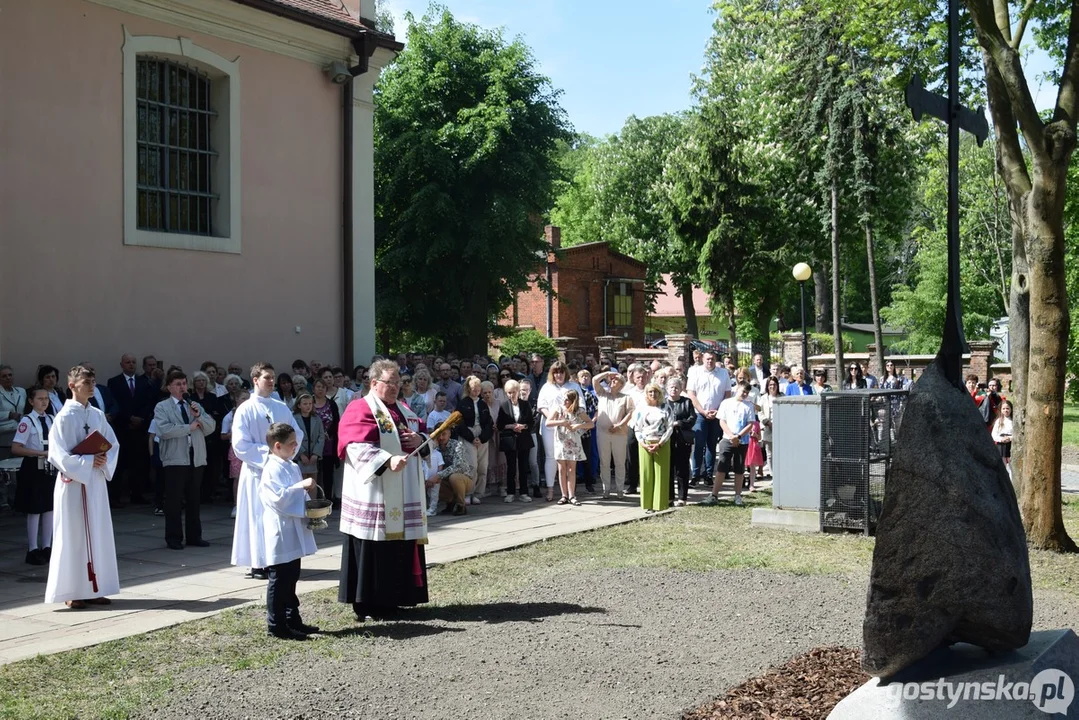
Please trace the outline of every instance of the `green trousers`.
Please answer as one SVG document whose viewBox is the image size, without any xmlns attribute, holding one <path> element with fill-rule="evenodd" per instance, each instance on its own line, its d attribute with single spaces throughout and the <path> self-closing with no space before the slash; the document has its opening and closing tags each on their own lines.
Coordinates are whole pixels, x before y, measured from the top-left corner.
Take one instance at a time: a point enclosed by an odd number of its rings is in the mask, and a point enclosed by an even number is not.
<svg viewBox="0 0 1079 720">
<path fill-rule="evenodd" d="M 641 443 L 638 448 L 639 457 L 641 505 L 642 509 L 660 511 L 669 508 L 669 484 L 671 468 L 670 455 L 671 449 L 669 441 L 659 447 L 654 454 L 650 454 Z"/>
</svg>

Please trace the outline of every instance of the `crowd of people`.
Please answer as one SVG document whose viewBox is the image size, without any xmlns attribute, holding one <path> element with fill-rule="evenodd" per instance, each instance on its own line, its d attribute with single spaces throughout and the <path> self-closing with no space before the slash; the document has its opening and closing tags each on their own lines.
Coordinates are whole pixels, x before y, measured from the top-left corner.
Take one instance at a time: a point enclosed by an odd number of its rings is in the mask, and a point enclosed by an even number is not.
<svg viewBox="0 0 1079 720">
<path fill-rule="evenodd" d="M 204 362 L 190 376 L 147 355 L 138 374 L 135 356 L 123 355 L 118 374 L 99 384 L 92 363 L 82 362 L 74 379 L 85 384 L 86 407 L 99 410 L 120 451 L 100 460 L 112 479 L 102 500 L 111 509 L 142 503 L 164 518 L 164 541 L 171 550 L 205 546 L 199 518 L 200 503 L 230 501 L 236 521 L 233 562 L 251 568 L 250 577 L 273 579 L 276 553 L 265 551 L 264 505 L 295 507 L 297 492 L 283 490 L 302 483 L 303 496 L 330 498 L 357 542 L 344 553 L 354 570 L 370 562 L 372 548 L 361 543 L 385 539 L 385 528 L 370 526 L 368 508 L 386 498 L 355 499 L 370 490 L 349 477 L 349 470 L 419 448 L 421 438 L 458 411 L 461 422 L 432 438 L 414 460 L 421 498 L 408 498 L 401 538 L 416 541 L 411 530 L 439 512 L 465 516 L 470 506 L 494 500 L 509 503 L 543 501 L 578 507 L 583 499 L 619 499 L 636 494 L 646 514 L 687 503 L 691 486 L 711 487 L 705 504 L 718 504 L 722 485 L 732 482 L 734 505 L 771 473 L 776 400 L 783 397 L 831 392 L 824 369 L 814 369 L 811 382 L 803 368 L 777 365 L 768 373 L 759 354 L 745 367 L 736 367 L 732 358 L 694 350 L 691 361 L 615 364 L 588 354 L 581 362 L 548 361 L 540 355 L 490 358 L 403 354 L 351 370 L 298 359 L 283 373 L 262 362 L 245 374 L 239 366 Z M 0 457 L 21 457 L 14 508 L 27 514 L 28 564 L 49 564 L 53 542 L 56 472 L 65 472 L 49 451 L 55 422 L 78 396 L 70 375 L 43 364 L 30 391 L 14 387 L 12 368 L 0 365 Z M 1011 442 L 1011 411 L 995 379 L 982 388 L 972 376 L 967 385 L 1005 459 Z M 912 382 L 889 361 L 879 379 L 852 361 L 839 389 L 906 388 Z M 276 443 L 288 449 L 295 442 L 291 456 L 298 484 L 278 480 L 272 502 L 260 496 L 259 483 Z M 400 428 L 390 452 L 350 458 L 350 446 L 386 439 L 389 426 Z M 342 596 L 362 610 L 382 603 L 365 595 L 356 570 Z M 363 432 L 353 415 L 360 399 L 377 399 L 376 416 Z M 289 596 L 290 565 L 275 601 Z M 278 428 L 271 443 L 266 434 L 280 424 L 294 429 L 291 437 Z M 292 532 L 300 550 L 308 549 L 303 532 Z M 395 550 L 417 559 L 423 548 Z M 407 472 L 403 461 L 392 472 Z"/>
</svg>

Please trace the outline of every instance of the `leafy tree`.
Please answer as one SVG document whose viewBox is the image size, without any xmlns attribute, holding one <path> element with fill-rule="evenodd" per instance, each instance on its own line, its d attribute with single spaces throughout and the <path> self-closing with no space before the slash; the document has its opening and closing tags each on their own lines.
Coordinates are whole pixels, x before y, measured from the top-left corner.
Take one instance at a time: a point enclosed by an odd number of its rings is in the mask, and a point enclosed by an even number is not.
<svg viewBox="0 0 1079 720">
<path fill-rule="evenodd" d="M 1070 327 L 1064 266 L 1065 252 L 1064 213 L 1069 167 L 1076 144 L 1076 123 L 1079 112 L 1079 3 L 1050 0 L 1041 3 L 1027 2 L 1013 26 L 1011 9 L 1005 0 L 966 0 L 983 57 L 983 65 L 996 143 L 997 161 L 1008 196 L 1012 223 L 1012 267 L 1010 329 L 1012 366 L 1019 412 L 1013 457 L 1013 474 L 1019 487 L 1020 505 L 1028 538 L 1036 547 L 1074 552 L 1079 550 L 1063 524 L 1060 472 L 1065 374 Z M 1047 120 L 1038 114 L 1021 62 L 1020 48 L 1029 18 L 1035 14 L 1045 23 L 1045 31 L 1035 39 L 1061 59 L 1056 105 Z"/>
<path fill-rule="evenodd" d="M 499 32 L 456 21 L 448 10 L 434 4 L 419 21 L 410 14 L 406 49 L 383 74 L 376 89 L 375 138 L 378 316 L 382 328 L 445 338 L 447 347 L 465 353 L 486 351 L 489 328 L 511 302 L 514 291 L 525 288 L 538 251 L 543 251 L 541 220 L 553 201 L 553 186 L 560 172 L 555 159 L 555 143 L 569 138 L 566 121 L 548 79 L 537 72 L 531 51 L 519 39 L 508 43 Z"/>
<path fill-rule="evenodd" d="M 562 227 L 564 244 L 569 245 L 606 240 L 613 248 L 648 264 L 648 284 L 654 289 L 659 286 L 662 274 L 669 273 L 683 301 L 689 334 L 697 335 L 696 319 L 692 305 L 692 288 L 696 281 L 696 259 L 672 229 L 666 215 L 668 187 L 663 176 L 667 158 L 685 135 L 685 117 L 678 115 L 662 115 L 643 118 L 629 117 L 618 134 L 565 155 L 564 167 L 575 174 L 559 197 L 552 214 L 552 222 Z"/>
<path fill-rule="evenodd" d="M 529 354 L 538 353 L 547 359 L 555 358 L 558 354 L 557 347 L 552 339 L 534 329 L 526 329 L 513 334 L 503 340 L 500 348 L 502 354 L 514 356 L 523 353 Z"/>
<path fill-rule="evenodd" d="M 993 322 L 1006 313 L 1011 271 L 1011 238 L 1007 200 L 1002 183 L 995 170 L 993 143 L 979 149 L 971 137 L 962 137 L 960 152 L 960 205 L 963 209 L 960 230 L 963 252 L 961 256 L 961 298 L 964 311 L 964 332 L 969 337 L 987 337 Z M 920 205 L 912 235 L 916 250 L 911 261 L 911 272 L 906 282 L 895 290 L 893 304 L 883 311 L 888 323 L 908 330 L 907 340 L 896 345 L 895 349 L 913 353 L 935 353 L 939 348 L 946 310 L 947 262 L 947 177 L 946 148 L 939 146 L 928 153 L 927 172 L 919 187 Z"/>
</svg>

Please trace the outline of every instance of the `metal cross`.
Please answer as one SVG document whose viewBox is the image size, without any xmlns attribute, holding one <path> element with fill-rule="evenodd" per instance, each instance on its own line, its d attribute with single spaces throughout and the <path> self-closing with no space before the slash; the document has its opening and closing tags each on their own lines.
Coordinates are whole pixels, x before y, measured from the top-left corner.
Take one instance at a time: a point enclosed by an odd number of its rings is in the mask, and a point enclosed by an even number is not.
<svg viewBox="0 0 1079 720">
<path fill-rule="evenodd" d="M 963 129 L 975 136 L 980 147 L 988 136 L 988 125 L 982 108 L 972 111 L 959 103 L 959 33 L 958 2 L 949 0 L 948 27 L 949 31 L 948 86 L 947 98 L 927 91 L 920 77 L 916 74 L 905 90 L 905 100 L 917 122 L 925 113 L 944 121 L 948 127 L 948 208 L 947 227 L 948 249 L 948 282 L 946 319 L 938 358 L 947 378 L 956 385 L 962 387 L 961 367 L 963 354 L 969 351 L 964 335 L 959 283 L 960 279 L 959 187 L 958 173 L 959 165 L 959 130 Z"/>
<path fill-rule="evenodd" d="M 89 427 L 88 423 L 85 423 L 84 426 L 84 431 L 85 433 L 89 434 L 90 427 Z"/>
</svg>

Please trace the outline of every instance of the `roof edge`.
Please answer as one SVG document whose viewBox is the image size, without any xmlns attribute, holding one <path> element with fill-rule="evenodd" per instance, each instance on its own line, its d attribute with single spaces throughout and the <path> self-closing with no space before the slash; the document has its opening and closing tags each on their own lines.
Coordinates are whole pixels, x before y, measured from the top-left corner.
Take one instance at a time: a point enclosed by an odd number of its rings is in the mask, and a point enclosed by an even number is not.
<svg viewBox="0 0 1079 720">
<path fill-rule="evenodd" d="M 376 46 L 399 52 L 404 49 L 404 44 L 396 40 L 393 36 L 378 31 L 372 21 L 361 17 L 355 24 L 305 11 L 299 8 L 280 4 L 271 0 L 232 0 L 234 2 L 305 25 L 351 39 L 369 34 L 375 41 Z"/>
</svg>

